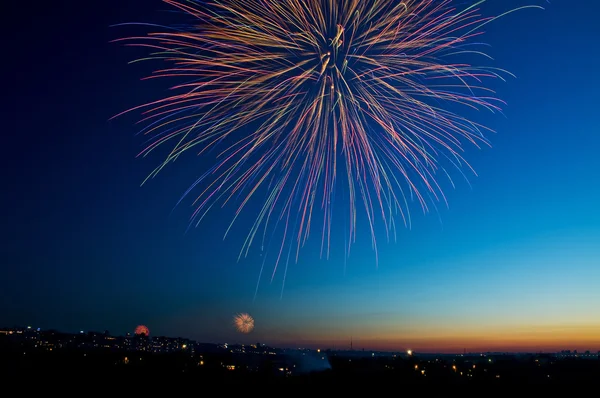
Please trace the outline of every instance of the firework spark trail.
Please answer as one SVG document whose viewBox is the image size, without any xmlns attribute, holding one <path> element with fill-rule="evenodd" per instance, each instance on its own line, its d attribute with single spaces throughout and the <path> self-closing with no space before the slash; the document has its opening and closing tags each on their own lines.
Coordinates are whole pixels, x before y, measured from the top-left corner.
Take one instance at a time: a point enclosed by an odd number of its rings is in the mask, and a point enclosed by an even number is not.
<svg viewBox="0 0 600 398">
<path fill-rule="evenodd" d="M 148 126 L 142 131 L 153 138 L 139 156 L 146 156 L 160 146 L 171 144 L 171 150 L 166 158 L 147 178 L 151 178 L 180 155 L 195 148 L 202 155 L 222 144 L 216 165 L 193 185 L 204 187 L 196 199 L 191 223 L 198 223 L 217 202 L 224 205 L 238 197 L 241 202 L 225 235 L 257 192 L 265 189 L 267 194 L 239 254 L 245 256 L 262 228 L 263 244 L 268 228 L 281 222 L 284 230 L 273 276 L 285 245 L 291 239 L 296 242 L 295 258 L 311 232 L 316 207 L 323 209 L 321 252 L 329 256 L 333 213 L 332 202 L 336 184 L 343 185 L 350 211 L 345 252 L 356 238 L 357 211 L 363 206 L 376 253 L 375 221 L 380 218 L 388 234 L 396 234 L 394 217 L 399 214 L 405 226 L 410 226 L 409 199 L 416 200 L 425 213 L 433 202 L 447 202 L 436 175 L 451 177 L 442 163 L 447 161 L 455 167 L 469 166 L 462 156 L 464 142 L 474 145 L 487 144 L 484 133 L 491 130 L 449 110 L 456 106 L 500 112 L 502 103 L 482 82 L 486 79 L 502 79 L 506 71 L 450 61 L 452 56 L 474 55 L 490 57 L 473 47 L 473 40 L 482 35 L 480 28 L 497 18 L 480 16 L 479 1 L 459 10 L 451 0 L 222 0 L 203 1 L 163 0 L 196 20 L 189 29 L 168 30 L 120 40 L 131 46 L 142 46 L 155 52 L 144 60 L 163 60 L 166 66 L 148 77 L 190 79 L 174 87 L 179 93 L 126 111 L 139 110 Z M 299 217 L 296 229 L 290 230 L 288 222 L 292 213 Z"/>
</svg>

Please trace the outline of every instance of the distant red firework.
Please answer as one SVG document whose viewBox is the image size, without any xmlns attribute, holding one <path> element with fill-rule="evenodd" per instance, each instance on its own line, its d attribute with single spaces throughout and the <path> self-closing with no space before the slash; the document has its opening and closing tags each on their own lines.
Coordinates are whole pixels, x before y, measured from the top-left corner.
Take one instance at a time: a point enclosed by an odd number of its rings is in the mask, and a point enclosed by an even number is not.
<svg viewBox="0 0 600 398">
<path fill-rule="evenodd" d="M 135 335 L 142 335 L 149 336 L 149 329 L 144 325 L 138 325 L 135 329 Z"/>
</svg>

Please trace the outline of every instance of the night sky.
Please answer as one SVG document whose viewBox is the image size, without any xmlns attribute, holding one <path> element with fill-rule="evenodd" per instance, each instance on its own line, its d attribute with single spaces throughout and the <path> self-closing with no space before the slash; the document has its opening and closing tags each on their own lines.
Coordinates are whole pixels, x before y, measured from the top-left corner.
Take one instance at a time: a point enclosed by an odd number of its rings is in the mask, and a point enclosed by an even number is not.
<svg viewBox="0 0 600 398">
<path fill-rule="evenodd" d="M 174 207 L 183 193 L 204 170 L 193 153 L 167 168 L 142 188 L 140 184 L 162 158 L 135 159 L 143 144 L 135 114 L 109 121 L 114 114 L 161 96 L 170 82 L 141 82 L 154 65 L 126 64 L 141 52 L 109 42 L 132 32 L 126 28 L 109 27 L 122 22 L 164 22 L 168 7 L 157 0 L 110 0 L 102 2 L 40 2 L 38 7 L 25 1 L 10 19 L 14 24 L 5 36 L 3 52 L 9 71 L 4 73 L 2 165 L 3 174 L 0 300 L 0 326 L 26 325 L 70 331 L 106 329 L 115 334 L 131 333 L 137 324 L 146 324 L 153 335 L 183 336 L 206 342 L 263 342 L 275 345 L 349 348 L 351 335 L 356 348 L 414 349 L 422 351 L 600 349 L 600 168 L 598 123 L 600 4 L 590 1 L 492 0 L 482 8 L 492 13 L 531 3 L 543 5 L 547 10 L 525 10 L 487 25 L 485 39 L 496 66 L 511 71 L 518 78 L 492 84 L 506 102 L 505 116 L 482 112 L 479 120 L 499 133 L 489 136 L 493 148 L 468 147 L 465 155 L 479 175 L 444 187 L 450 206 L 425 215 L 414 205 L 412 230 L 399 228 L 396 242 L 379 239 L 379 261 L 376 265 L 368 234 L 360 233 L 348 259 L 344 259 L 341 236 L 334 237 L 330 259 L 319 259 L 320 233 L 314 232 L 296 264 L 290 264 L 282 296 L 282 272 L 271 282 L 265 277 L 253 301 L 263 254 L 258 245 L 240 262 L 236 259 L 247 232 L 242 228 L 222 239 L 236 207 L 217 208 L 198 228 L 187 231 L 191 200 Z M 248 311 L 257 321 L 253 334 L 238 336 L 232 325 L 233 314 Z M 247 222 L 259 208 L 248 208 Z"/>
</svg>

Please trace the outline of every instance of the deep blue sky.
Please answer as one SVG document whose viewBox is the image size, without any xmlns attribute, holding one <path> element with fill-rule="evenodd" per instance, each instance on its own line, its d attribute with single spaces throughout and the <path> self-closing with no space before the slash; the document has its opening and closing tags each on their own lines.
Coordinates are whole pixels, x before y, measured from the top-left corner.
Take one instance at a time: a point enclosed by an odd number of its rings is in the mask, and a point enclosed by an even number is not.
<svg viewBox="0 0 600 398">
<path fill-rule="evenodd" d="M 47 2 L 36 8 L 15 9 L 13 36 L 3 51 L 9 68 L 3 94 L 3 174 L 0 303 L 0 325 L 24 324 L 67 330 L 109 330 L 114 333 L 130 332 L 139 323 L 147 324 L 153 334 L 179 335 L 205 341 L 264 341 L 280 344 L 346 345 L 352 334 L 357 346 L 438 349 L 464 346 L 545 347 L 564 345 L 600 348 L 600 209 L 598 107 L 600 46 L 599 5 L 588 0 L 554 1 L 529 0 L 546 7 L 546 11 L 526 10 L 487 25 L 485 40 L 497 65 L 518 76 L 494 87 L 508 104 L 504 116 L 481 113 L 481 121 L 499 133 L 489 137 L 494 148 L 468 148 L 466 156 L 480 176 L 445 188 L 451 207 L 423 216 L 415 206 L 412 230 L 399 229 L 397 243 L 380 240 L 378 268 L 367 235 L 360 237 L 347 261 L 335 248 L 329 261 L 318 259 L 319 237 L 316 233 L 296 264 L 290 266 L 282 299 L 280 275 L 272 284 L 263 283 L 255 302 L 253 296 L 262 258 L 259 248 L 239 263 L 236 258 L 245 234 L 235 234 L 223 242 L 222 235 L 232 215 L 231 208 L 216 212 L 197 229 L 185 233 L 191 209 L 185 203 L 170 213 L 182 193 L 201 172 L 193 153 L 141 188 L 140 183 L 161 159 L 134 159 L 144 141 L 136 134 L 135 115 L 107 122 L 112 115 L 159 96 L 166 85 L 139 81 L 151 70 L 144 66 L 126 64 L 140 53 L 108 42 L 129 33 L 109 25 L 130 21 L 161 22 L 165 6 L 154 0 L 110 0 L 96 4 Z M 246 339 L 235 335 L 230 323 L 233 313 L 248 310 L 256 319 L 256 331 Z M 527 4 L 526 0 L 491 0 L 483 9 L 493 12 Z"/>
</svg>

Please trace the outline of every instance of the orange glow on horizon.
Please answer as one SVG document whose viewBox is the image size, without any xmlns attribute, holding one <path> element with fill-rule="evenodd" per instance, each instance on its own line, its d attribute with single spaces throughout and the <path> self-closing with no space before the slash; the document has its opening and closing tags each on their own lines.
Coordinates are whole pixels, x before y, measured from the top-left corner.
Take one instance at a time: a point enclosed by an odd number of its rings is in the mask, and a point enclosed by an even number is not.
<svg viewBox="0 0 600 398">
<path fill-rule="evenodd" d="M 539 351 L 552 352 L 563 350 L 600 351 L 600 323 L 583 325 L 558 325 L 478 327 L 451 328 L 440 326 L 429 328 L 425 330 L 406 330 L 395 333 L 379 330 L 375 332 L 365 330 L 363 334 L 355 333 L 363 337 L 353 337 L 354 349 L 397 351 L 406 351 L 406 346 L 416 353 L 423 352 L 456 353 L 469 352 L 489 352 L 494 351 L 535 352 Z M 341 349 L 350 349 L 350 343 L 329 335 L 319 336 L 309 334 L 302 336 L 293 336 L 295 341 L 302 341 L 305 346 L 334 347 Z"/>
</svg>

